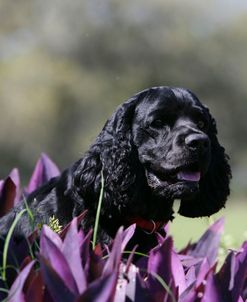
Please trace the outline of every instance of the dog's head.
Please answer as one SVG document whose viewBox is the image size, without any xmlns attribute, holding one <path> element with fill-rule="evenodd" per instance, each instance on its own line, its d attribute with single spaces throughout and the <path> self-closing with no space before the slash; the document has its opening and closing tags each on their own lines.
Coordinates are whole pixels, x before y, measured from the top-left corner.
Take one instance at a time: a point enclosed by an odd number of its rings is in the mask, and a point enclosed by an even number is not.
<svg viewBox="0 0 247 302">
<path fill-rule="evenodd" d="M 107 125 L 107 129 L 113 129 L 114 136 L 128 147 L 123 150 L 127 154 L 133 146 L 138 154 L 138 158 L 144 170 L 147 184 L 156 196 L 169 200 L 181 199 L 179 213 L 189 217 L 208 216 L 216 212 L 224 206 L 226 199 L 229 194 L 229 183 L 231 176 L 231 170 L 223 147 L 218 143 L 216 124 L 207 107 L 203 106 L 196 96 L 188 90 L 180 88 L 158 87 L 145 90 L 138 94 L 119 107 Z M 119 166 L 124 165 L 125 158 Z"/>
<path fill-rule="evenodd" d="M 215 121 L 210 114 L 208 109 L 202 105 L 196 96 L 188 90 L 177 88 L 159 87 L 148 90 L 143 98 L 136 107 L 132 126 L 133 142 L 137 147 L 139 159 L 145 170 L 148 185 L 151 187 L 155 194 L 173 199 L 181 199 L 181 204 L 179 212 L 183 215 L 191 217 L 210 215 L 216 212 L 224 205 L 226 198 L 229 193 L 229 180 L 231 175 L 230 168 L 227 162 L 227 157 L 224 152 L 224 148 L 220 145 L 216 137 L 217 133 Z"/>
<path fill-rule="evenodd" d="M 201 179 L 206 175 L 211 159 L 211 142 L 208 133 L 210 119 L 209 115 L 196 98 L 193 98 L 191 94 L 183 90 L 162 88 L 151 91 L 142 102 L 136 107 L 136 113 L 133 125 L 133 140 L 138 150 L 139 160 L 145 168 L 146 177 L 149 185 L 157 195 L 169 196 L 173 199 L 178 198 L 189 198 L 199 190 L 199 184 Z"/>
</svg>

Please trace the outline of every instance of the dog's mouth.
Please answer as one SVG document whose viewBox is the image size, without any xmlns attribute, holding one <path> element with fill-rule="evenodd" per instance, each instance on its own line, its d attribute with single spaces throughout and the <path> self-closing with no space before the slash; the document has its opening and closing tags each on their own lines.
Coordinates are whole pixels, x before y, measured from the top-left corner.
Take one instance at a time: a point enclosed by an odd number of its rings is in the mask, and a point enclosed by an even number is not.
<svg viewBox="0 0 247 302">
<path fill-rule="evenodd" d="M 146 174 L 147 180 L 149 185 L 154 188 L 164 186 L 171 185 L 173 184 L 186 182 L 195 183 L 195 184 L 199 182 L 201 178 L 203 173 L 202 170 L 197 163 L 182 166 L 169 170 L 161 172 L 159 171 L 148 169 L 150 170 L 146 170 Z"/>
</svg>

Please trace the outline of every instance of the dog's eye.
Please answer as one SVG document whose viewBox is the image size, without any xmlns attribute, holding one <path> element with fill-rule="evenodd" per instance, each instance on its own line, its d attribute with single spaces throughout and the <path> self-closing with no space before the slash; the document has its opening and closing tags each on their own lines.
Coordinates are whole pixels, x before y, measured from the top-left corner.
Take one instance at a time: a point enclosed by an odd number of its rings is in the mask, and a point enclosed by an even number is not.
<svg viewBox="0 0 247 302">
<path fill-rule="evenodd" d="M 197 123 L 198 128 L 203 129 L 205 128 L 205 122 L 203 120 L 199 120 Z"/>
<path fill-rule="evenodd" d="M 150 125 L 153 127 L 162 127 L 163 125 L 163 121 L 161 119 L 157 119 L 153 121 Z"/>
</svg>

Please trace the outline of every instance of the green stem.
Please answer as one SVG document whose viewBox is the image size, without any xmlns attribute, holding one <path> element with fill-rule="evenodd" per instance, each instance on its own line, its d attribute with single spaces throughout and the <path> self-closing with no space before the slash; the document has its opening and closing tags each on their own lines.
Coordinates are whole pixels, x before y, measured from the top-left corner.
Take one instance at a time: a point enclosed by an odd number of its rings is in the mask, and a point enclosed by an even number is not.
<svg viewBox="0 0 247 302">
<path fill-rule="evenodd" d="M 96 216 L 95 224 L 93 234 L 93 249 L 95 248 L 97 239 L 97 235 L 99 224 L 100 213 L 102 204 L 104 189 L 104 183 L 103 170 L 102 168 L 101 175 L 101 187 L 99 200 L 97 209 Z"/>
<path fill-rule="evenodd" d="M 7 260 L 7 256 L 10 240 L 16 226 L 21 217 L 27 210 L 28 209 L 24 209 L 18 213 L 13 222 L 9 230 L 5 240 L 3 254 L 2 278 L 3 281 L 6 281 L 6 276 Z"/>
</svg>

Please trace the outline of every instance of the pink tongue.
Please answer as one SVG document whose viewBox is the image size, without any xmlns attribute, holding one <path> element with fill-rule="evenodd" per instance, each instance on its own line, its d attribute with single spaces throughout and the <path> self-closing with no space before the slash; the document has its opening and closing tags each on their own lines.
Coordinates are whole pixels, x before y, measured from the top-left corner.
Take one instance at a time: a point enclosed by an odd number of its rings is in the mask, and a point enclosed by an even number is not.
<svg viewBox="0 0 247 302">
<path fill-rule="evenodd" d="M 177 174 L 177 178 L 180 180 L 191 181 L 198 182 L 200 180 L 201 174 L 200 172 L 194 172 L 186 171 L 182 171 Z"/>
</svg>

